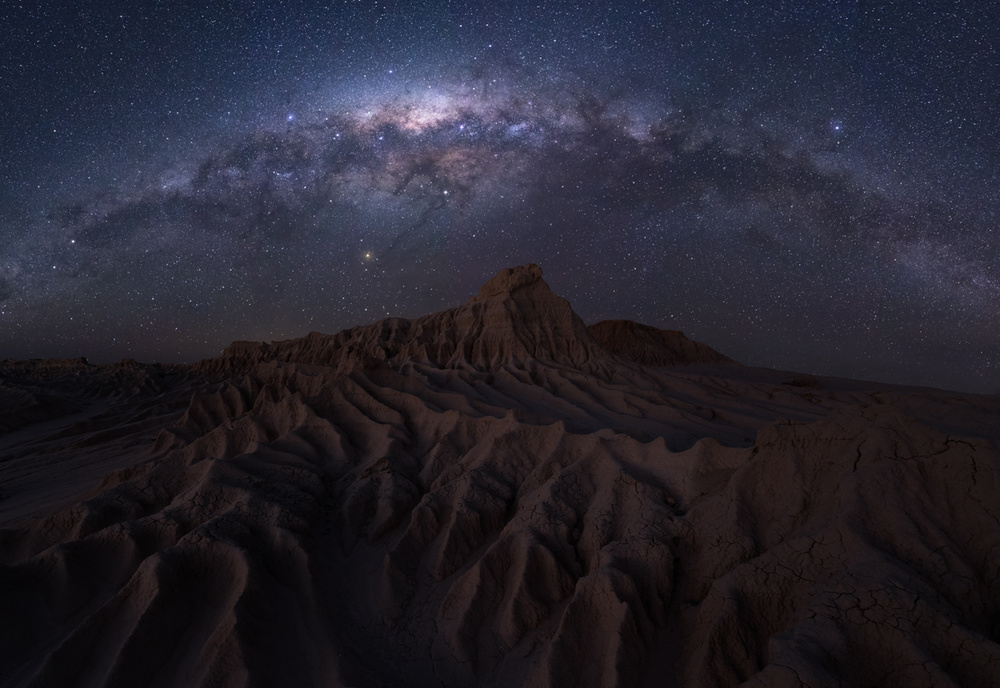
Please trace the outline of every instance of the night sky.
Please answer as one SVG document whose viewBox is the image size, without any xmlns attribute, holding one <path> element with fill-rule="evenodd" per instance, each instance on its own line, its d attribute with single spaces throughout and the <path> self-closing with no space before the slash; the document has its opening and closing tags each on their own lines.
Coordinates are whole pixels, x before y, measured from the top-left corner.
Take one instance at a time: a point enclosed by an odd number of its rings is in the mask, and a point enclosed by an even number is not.
<svg viewBox="0 0 1000 688">
<path fill-rule="evenodd" d="M 389 316 L 415 317 L 462 303 L 500 268 L 534 262 L 587 323 L 621 317 L 684 332 L 749 365 L 981 392 L 1000 391 L 999 40 L 1000 2 L 649 1 L 583 2 L 79 2 L 4 2 L 0 16 L 0 359 L 84 355 L 92 360 L 191 361 L 216 354 L 234 339 L 272 340 L 338 330 Z"/>
</svg>

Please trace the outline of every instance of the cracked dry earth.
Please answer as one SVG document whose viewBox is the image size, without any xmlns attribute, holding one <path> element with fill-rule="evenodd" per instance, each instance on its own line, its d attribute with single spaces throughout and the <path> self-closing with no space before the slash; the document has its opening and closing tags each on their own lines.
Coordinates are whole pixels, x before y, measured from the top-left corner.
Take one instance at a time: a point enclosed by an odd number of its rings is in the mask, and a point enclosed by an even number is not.
<svg viewBox="0 0 1000 688">
<path fill-rule="evenodd" d="M 1000 686 L 1000 399 L 748 369 L 678 335 L 619 321 L 586 328 L 531 265 L 502 272 L 465 305 L 439 314 L 273 344 L 235 343 L 222 357 L 191 366 L 89 365 L 82 361 L 3 362 L 0 372 L 0 686 Z"/>
</svg>

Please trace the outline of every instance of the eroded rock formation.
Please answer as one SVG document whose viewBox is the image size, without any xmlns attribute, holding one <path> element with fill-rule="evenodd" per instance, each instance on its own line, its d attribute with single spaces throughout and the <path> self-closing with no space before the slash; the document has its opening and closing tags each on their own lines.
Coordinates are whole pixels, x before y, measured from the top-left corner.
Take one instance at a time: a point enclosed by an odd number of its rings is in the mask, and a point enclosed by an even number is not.
<svg viewBox="0 0 1000 688">
<path fill-rule="evenodd" d="M 466 686 L 470 685 L 581 686 L 967 686 L 1000 684 L 1000 399 L 830 379 L 798 384 L 788 374 L 747 369 L 682 335 L 618 320 L 585 327 L 567 303 L 549 290 L 535 265 L 500 272 L 463 306 L 410 321 L 392 319 L 338 333 L 272 343 L 233 343 L 220 358 L 185 367 L 91 366 L 84 361 L 0 363 L 0 686 Z"/>
</svg>

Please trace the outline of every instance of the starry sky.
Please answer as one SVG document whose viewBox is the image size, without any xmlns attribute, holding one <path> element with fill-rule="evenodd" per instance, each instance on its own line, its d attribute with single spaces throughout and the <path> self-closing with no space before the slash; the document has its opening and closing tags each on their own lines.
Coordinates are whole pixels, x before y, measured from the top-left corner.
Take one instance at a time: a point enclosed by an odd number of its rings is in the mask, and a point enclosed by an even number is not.
<svg viewBox="0 0 1000 688">
<path fill-rule="evenodd" d="M 0 21 L 0 359 L 58 356 L 178 362 L 216 355 L 233 339 L 273 340 L 341 329 L 391 316 L 414 317 L 460 304 L 499 269 L 534 261 L 586 322 L 621 317 L 683 332 L 749 365 L 988 393 L 1000 392 L 999 40 L 1000 4 L 994 2 L 722 1 L 511 2 L 235 0 L 224 2 L 4 2 Z"/>
</svg>

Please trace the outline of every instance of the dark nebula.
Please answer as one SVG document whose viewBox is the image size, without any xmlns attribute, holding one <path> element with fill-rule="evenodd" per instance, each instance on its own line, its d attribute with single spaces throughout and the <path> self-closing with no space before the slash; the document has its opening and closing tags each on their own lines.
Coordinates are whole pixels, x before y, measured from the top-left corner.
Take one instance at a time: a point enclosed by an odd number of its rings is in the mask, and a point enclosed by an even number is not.
<svg viewBox="0 0 1000 688">
<path fill-rule="evenodd" d="M 346 3 L 230 3 L 207 9 L 188 3 L 34 4 L 0 10 L 6 48 L 0 82 L 4 108 L 0 169 L 0 357 L 87 356 L 94 360 L 188 361 L 214 355 L 233 339 L 279 339 L 341 329 L 391 316 L 415 316 L 458 304 L 501 267 L 534 262 L 586 320 L 625 318 L 684 332 L 747 364 L 983 392 L 1000 388 L 1000 240 L 997 233 L 997 113 L 991 93 L 1000 72 L 993 27 L 1000 19 L 991 4 L 908 3 L 642 2 L 618 3 Z"/>
</svg>

